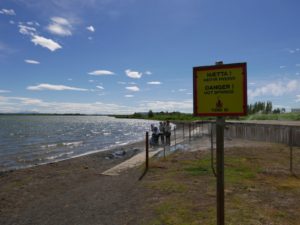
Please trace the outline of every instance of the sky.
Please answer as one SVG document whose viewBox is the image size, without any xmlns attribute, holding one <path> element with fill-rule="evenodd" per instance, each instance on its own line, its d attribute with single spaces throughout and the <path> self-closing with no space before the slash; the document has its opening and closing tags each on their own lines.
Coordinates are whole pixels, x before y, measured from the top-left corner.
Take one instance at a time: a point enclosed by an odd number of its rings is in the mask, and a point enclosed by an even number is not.
<svg viewBox="0 0 300 225">
<path fill-rule="evenodd" d="M 247 62 L 248 103 L 259 101 L 272 101 L 274 108 L 300 108 L 300 18 L 299 14 L 300 4 L 299 0 L 179 0 L 4 0 L 0 0 L 0 113 L 29 112 L 54 113 L 123 114 L 136 112 L 159 111 L 168 111 L 193 112 L 193 67 L 198 66 L 213 65 L 217 61 L 228 63 Z"/>
</svg>

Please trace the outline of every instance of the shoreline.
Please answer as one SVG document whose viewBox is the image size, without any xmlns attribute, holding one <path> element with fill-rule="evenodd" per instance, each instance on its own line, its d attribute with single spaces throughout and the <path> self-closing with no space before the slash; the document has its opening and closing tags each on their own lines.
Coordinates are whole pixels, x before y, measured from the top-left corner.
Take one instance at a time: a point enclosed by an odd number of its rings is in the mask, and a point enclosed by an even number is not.
<svg viewBox="0 0 300 225">
<path fill-rule="evenodd" d="M 106 148 L 85 153 L 69 158 L 63 159 L 57 161 L 41 163 L 41 164 L 30 165 L 23 167 L 13 169 L 3 170 L 0 171 L 0 178 L 7 174 L 25 170 L 35 170 L 46 166 L 58 164 L 66 164 L 66 161 L 74 161 L 75 163 L 82 160 L 86 161 L 89 159 L 97 158 L 99 160 L 99 163 L 110 164 L 111 162 L 111 167 L 118 163 L 124 161 L 140 152 L 145 150 L 144 140 L 136 140 L 138 141 L 133 141 L 125 144 L 117 145 Z M 115 154 L 121 151 L 123 151 L 123 154 Z"/>
<path fill-rule="evenodd" d="M 134 208 L 136 204 L 128 206 L 128 202 L 139 193 L 131 194 L 132 190 L 136 188 L 136 182 L 138 182 L 138 178 L 142 172 L 138 169 L 129 170 L 120 176 L 115 177 L 102 175 L 103 172 L 123 162 L 144 150 L 145 144 L 143 140 L 129 144 L 113 148 L 106 151 L 99 152 L 79 157 L 42 165 L 0 173 L 0 225 L 16 224 L 21 225 L 28 224 L 99 224 L 93 215 L 96 215 L 103 220 L 102 213 L 122 216 L 114 218 L 107 216 L 107 221 L 103 224 L 110 224 L 110 220 L 121 220 L 127 213 L 122 214 L 125 209 Z M 123 153 L 123 155 L 113 155 L 118 152 Z M 81 217 L 85 217 L 84 221 Z"/>
</svg>

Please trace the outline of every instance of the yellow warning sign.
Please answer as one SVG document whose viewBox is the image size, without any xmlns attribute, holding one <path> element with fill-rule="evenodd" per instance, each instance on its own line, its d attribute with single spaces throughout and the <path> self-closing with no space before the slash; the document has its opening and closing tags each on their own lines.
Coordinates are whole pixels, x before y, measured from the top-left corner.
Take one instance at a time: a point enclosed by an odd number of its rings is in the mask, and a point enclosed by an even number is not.
<svg viewBox="0 0 300 225">
<path fill-rule="evenodd" d="M 194 115 L 199 116 L 229 116 L 247 115 L 247 72 L 246 63 L 237 63 L 235 64 L 224 64 L 211 66 L 193 67 L 194 97 Z"/>
</svg>

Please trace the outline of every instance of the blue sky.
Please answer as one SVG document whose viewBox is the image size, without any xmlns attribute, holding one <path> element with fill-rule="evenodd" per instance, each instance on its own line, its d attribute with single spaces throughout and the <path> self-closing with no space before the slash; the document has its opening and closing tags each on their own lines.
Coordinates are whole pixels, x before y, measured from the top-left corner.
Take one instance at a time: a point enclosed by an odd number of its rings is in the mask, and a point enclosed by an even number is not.
<svg viewBox="0 0 300 225">
<path fill-rule="evenodd" d="M 225 63 L 247 62 L 248 70 L 248 103 L 271 100 L 274 107 L 283 107 L 287 109 L 300 107 L 300 0 L 254 0 L 250 1 L 236 0 L 221 1 L 217 0 L 101 0 L 1 0 L 0 5 L 0 112 L 89 113 L 128 113 L 152 110 L 157 111 L 171 111 L 192 112 L 192 70 L 193 66 L 211 65 L 221 60 Z"/>
</svg>

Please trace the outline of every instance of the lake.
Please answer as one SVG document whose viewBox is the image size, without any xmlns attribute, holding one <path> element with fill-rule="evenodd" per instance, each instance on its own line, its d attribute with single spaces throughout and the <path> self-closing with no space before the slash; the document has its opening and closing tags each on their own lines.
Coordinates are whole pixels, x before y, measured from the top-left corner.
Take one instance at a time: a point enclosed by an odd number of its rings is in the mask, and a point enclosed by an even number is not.
<svg viewBox="0 0 300 225">
<path fill-rule="evenodd" d="M 25 115 L 0 115 L 0 171 L 3 171 L 22 168 L 59 161 L 84 155 L 107 150 L 113 147 L 119 146 L 138 141 L 143 140 L 145 136 L 145 132 L 150 130 L 150 126 L 153 121 L 129 119 L 117 119 L 112 117 L 102 116 L 81 116 Z"/>
</svg>

